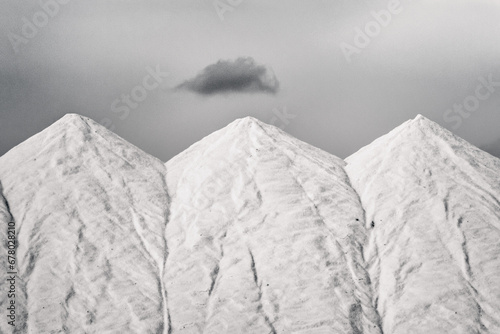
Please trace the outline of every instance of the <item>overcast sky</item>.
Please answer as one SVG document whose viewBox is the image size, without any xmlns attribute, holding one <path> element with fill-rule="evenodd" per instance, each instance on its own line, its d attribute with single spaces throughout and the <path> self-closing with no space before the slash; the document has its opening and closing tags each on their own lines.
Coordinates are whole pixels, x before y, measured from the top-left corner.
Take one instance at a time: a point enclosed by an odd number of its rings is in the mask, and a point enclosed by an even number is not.
<svg viewBox="0 0 500 334">
<path fill-rule="evenodd" d="M 164 161 L 169 159 L 203 137 L 240 117 L 251 116 L 276 125 L 298 138 L 343 158 L 419 113 L 435 121 L 476 145 L 500 157 L 500 2 L 491 0 L 403 0 L 399 1 L 327 0 L 164 0 L 2 0 L 0 7 L 0 155 L 68 113 L 85 115 L 105 125 L 130 142 Z"/>
</svg>

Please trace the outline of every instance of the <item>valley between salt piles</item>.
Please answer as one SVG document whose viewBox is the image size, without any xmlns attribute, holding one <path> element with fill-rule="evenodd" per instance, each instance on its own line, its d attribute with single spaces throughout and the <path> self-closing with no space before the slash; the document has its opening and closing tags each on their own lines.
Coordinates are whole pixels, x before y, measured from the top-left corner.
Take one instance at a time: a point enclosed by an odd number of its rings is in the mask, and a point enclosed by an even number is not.
<svg viewBox="0 0 500 334">
<path fill-rule="evenodd" d="M 8 325 L 5 315 L 0 323 L 1 333 L 402 333 L 500 333 L 500 160 L 482 151 L 420 115 L 343 160 L 299 140 L 274 127 L 247 116 L 206 137 L 164 164 L 86 117 L 70 114 L 0 157 L 0 239 L 7 240 L 7 223 L 16 222 L 16 326 Z M 8 281 L 0 280 L 0 310 L 7 315 Z M 0 254 L 8 254 L 7 243 L 1 242 Z M 0 265 L 2 277 L 7 277 L 7 268 Z"/>
</svg>

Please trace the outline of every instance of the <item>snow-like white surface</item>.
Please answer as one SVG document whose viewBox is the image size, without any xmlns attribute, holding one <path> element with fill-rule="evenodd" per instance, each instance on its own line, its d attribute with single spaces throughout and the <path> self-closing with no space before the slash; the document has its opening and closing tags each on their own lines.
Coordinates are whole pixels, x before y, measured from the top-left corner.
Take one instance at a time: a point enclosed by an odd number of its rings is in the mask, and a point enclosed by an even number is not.
<svg viewBox="0 0 500 334">
<path fill-rule="evenodd" d="M 200 141 L 164 164 L 87 118 L 76 115 L 68 115 L 0 158 L 0 238 L 6 239 L 6 224 L 14 219 L 18 234 L 17 329 L 19 333 L 348 333 L 500 333 L 500 161 L 420 116 L 407 122 L 344 161 L 296 139 L 278 129 L 251 118 L 240 119 Z M 0 322 L 1 333 L 13 332 L 5 320 Z M 6 293 L 0 292 L 0 308 L 5 309 Z M 6 291 L 6 282 L 0 281 L 0 291 Z M 0 266 L 0 272 L 5 278 L 6 266 Z M 0 249 L 6 255 L 4 242 Z"/>
<path fill-rule="evenodd" d="M 167 179 L 172 180 L 170 217 L 166 235 L 170 251 L 165 279 L 171 308 L 171 319 L 173 332 L 244 333 L 379 333 L 379 319 L 371 304 L 371 292 L 362 257 L 362 247 L 366 239 L 362 210 L 357 195 L 350 186 L 343 168 L 343 161 L 293 138 L 274 127 L 246 118 L 236 122 L 189 149 L 179 157 L 167 163 Z"/>
<path fill-rule="evenodd" d="M 12 215 L 15 219 L 18 237 L 17 259 L 19 276 L 17 305 L 26 309 L 25 317 L 18 320 L 16 328 L 21 332 L 40 333 L 158 333 L 166 326 L 162 276 L 166 254 L 166 249 L 163 234 L 168 214 L 168 200 L 164 183 L 164 165 L 90 120 L 76 115 L 67 115 L 49 128 L 25 142 L 0 158 L 0 178 Z M 11 332 L 3 315 L 0 324 L 3 333 Z M 24 312 L 18 308 L 18 315 L 22 316 Z M 2 289 L 1 298 L 7 297 Z M 2 252 L 2 262 L 6 260 Z"/>
<path fill-rule="evenodd" d="M 6 201 L 3 195 L 3 188 L 1 182 L 0 183 L 0 248 L 0 252 L 2 259 L 2 263 L 0 269 L 1 276 L 0 281 L 0 308 L 2 316 L 2 320 L 0 323 L 0 333 L 9 333 L 13 332 L 11 327 L 7 322 L 12 320 L 6 317 L 11 313 L 6 309 L 11 306 L 9 296 L 13 297 L 15 295 L 17 302 L 15 306 L 16 311 L 19 322 L 25 323 L 28 313 L 26 309 L 26 299 L 24 294 L 18 294 L 17 292 L 24 287 L 21 286 L 22 282 L 16 282 L 15 289 L 11 289 L 11 283 L 7 280 L 12 275 L 7 275 L 8 263 L 10 259 L 8 253 L 9 249 L 8 244 L 8 240 L 11 240 L 11 247 L 9 248 L 15 247 L 15 242 L 8 238 L 8 230 L 9 222 L 12 226 L 13 219 L 9 211 L 8 203 Z"/>
<path fill-rule="evenodd" d="M 365 250 L 365 256 L 373 286 L 374 298 L 382 320 L 384 333 L 500 333 L 500 160 L 480 150 L 420 115 L 414 120 L 407 122 L 346 159 L 348 163 L 346 169 L 366 211 L 366 221 L 371 229 L 370 239 Z"/>
</svg>

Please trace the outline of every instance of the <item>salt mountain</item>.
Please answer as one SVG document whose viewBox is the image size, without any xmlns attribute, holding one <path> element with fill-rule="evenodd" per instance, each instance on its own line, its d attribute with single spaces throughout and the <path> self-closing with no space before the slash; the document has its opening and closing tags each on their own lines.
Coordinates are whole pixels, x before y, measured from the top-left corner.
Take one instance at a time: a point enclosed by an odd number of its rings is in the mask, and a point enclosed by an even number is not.
<svg viewBox="0 0 500 334">
<path fill-rule="evenodd" d="M 164 164 L 87 118 L 70 114 L 0 157 L 0 229 L 2 261 L 0 287 L 1 333 L 402 333 L 500 333 L 500 160 L 482 151 L 421 116 L 407 122 L 344 161 L 296 139 L 278 129 L 251 118 L 239 119 L 195 144 Z M 8 324 L 9 289 L 7 261 L 7 226 L 14 221 L 17 235 L 15 293 L 16 318 L 14 327 Z"/>
</svg>

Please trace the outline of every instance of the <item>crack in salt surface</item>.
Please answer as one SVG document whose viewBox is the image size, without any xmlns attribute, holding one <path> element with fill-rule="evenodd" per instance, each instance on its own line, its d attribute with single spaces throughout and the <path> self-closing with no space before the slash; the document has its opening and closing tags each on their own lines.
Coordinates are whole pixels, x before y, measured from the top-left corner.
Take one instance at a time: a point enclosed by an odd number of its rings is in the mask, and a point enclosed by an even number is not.
<svg viewBox="0 0 500 334">
<path fill-rule="evenodd" d="M 463 265 L 458 264 L 461 269 L 463 279 L 468 290 L 477 312 L 477 321 L 481 329 L 486 328 L 483 323 L 481 318 L 483 313 L 482 308 L 478 300 L 478 292 L 473 283 L 474 277 L 470 262 L 469 253 L 467 245 L 467 238 L 463 229 L 463 217 L 458 217 L 455 224 L 452 225 L 458 230 L 458 233 L 461 239 L 460 248 L 463 260 Z M 450 195 L 448 190 L 443 200 L 446 221 L 455 220 L 454 218 L 450 216 L 449 199 Z M 455 260 L 455 257 L 447 245 L 446 246 L 440 238 L 438 238 L 448 252 L 451 258 Z"/>
<path fill-rule="evenodd" d="M 28 333 L 28 319 L 29 315 L 26 311 L 27 299 L 26 288 L 26 284 L 23 279 L 20 272 L 20 265 L 18 249 L 19 247 L 19 228 L 20 227 L 16 226 L 15 242 L 16 248 L 15 259 L 17 267 L 17 278 L 18 278 L 16 295 L 22 295 L 24 300 L 18 300 L 17 303 L 18 312 L 24 313 L 18 317 L 16 325 L 12 333 Z M 5 209 L 4 213 L 6 217 L 6 223 L 13 222 L 16 224 L 16 221 L 10 210 L 9 202 L 3 192 L 3 186 L 0 180 L 0 202 L 3 202 Z"/>
<path fill-rule="evenodd" d="M 362 250 L 359 255 L 360 255 L 362 263 L 361 267 L 358 263 L 349 263 L 354 262 L 354 258 L 346 262 L 351 273 L 356 290 L 355 291 L 359 293 L 365 289 L 360 287 L 360 280 L 358 279 L 358 275 L 353 267 L 354 266 L 361 269 L 363 274 L 366 279 L 366 283 L 368 290 L 365 302 L 369 302 L 375 315 L 375 324 L 378 328 L 381 334 L 383 334 L 382 321 L 377 309 L 373 307 L 374 303 L 373 298 L 373 293 L 371 288 L 372 282 L 369 272 L 365 268 L 366 264 L 364 260 L 364 256 Z M 319 208 L 298 178 L 292 171 L 291 168 L 287 169 L 287 170 L 293 178 L 298 186 L 300 187 L 308 200 L 313 206 L 317 216 L 318 216 L 326 229 L 333 238 L 335 238 L 335 236 L 326 223 L 325 218 L 320 212 Z M 344 180 L 358 199 L 358 203 L 361 207 L 363 212 L 363 220 L 366 221 L 366 214 L 359 195 L 352 185 L 347 172 L 342 168 L 344 176 Z M 282 152 L 283 155 L 287 158 L 290 163 L 290 166 L 293 165 L 293 159 L 282 149 L 277 145 L 276 139 L 271 136 L 259 123 L 258 125 L 267 136 L 267 137 L 271 139 L 275 147 Z M 373 321 L 367 317 L 366 313 L 361 303 L 360 296 L 356 296 L 355 299 L 362 310 L 362 315 L 369 323 L 373 323 Z M 365 248 L 364 245 L 360 244 L 361 249 Z M 341 251 L 342 256 L 345 257 L 344 252 Z M 357 327 L 353 327 L 353 330 L 356 331 Z M 302 148 L 298 147 L 296 148 L 300 149 Z"/>
<path fill-rule="evenodd" d="M 258 290 L 258 299 L 259 301 L 258 312 L 261 313 L 264 318 L 266 325 L 268 325 L 270 329 L 272 334 L 277 334 L 277 332 L 272 321 L 271 321 L 269 317 L 265 312 L 263 308 L 262 299 L 262 293 L 263 295 L 261 284 L 259 284 L 259 279 L 253 254 L 249 247 L 248 252 L 250 257 L 251 263 L 251 269 L 253 276 L 253 280 Z"/>
<path fill-rule="evenodd" d="M 477 320 L 479 325 L 482 330 L 486 328 L 482 321 L 482 317 L 483 311 L 481 306 L 478 300 L 478 292 L 473 283 L 474 277 L 470 263 L 469 254 L 467 246 L 467 239 L 465 233 L 462 228 L 463 221 L 463 217 L 459 217 L 457 221 L 456 227 L 459 231 L 463 240 L 461 244 L 461 249 L 463 254 L 464 266 L 464 278 L 469 292 L 473 298 L 474 305 L 477 310 Z"/>
<path fill-rule="evenodd" d="M 163 323 L 163 334 L 172 334 L 172 326 L 169 306 L 168 301 L 168 292 L 167 292 L 164 280 L 164 276 L 166 265 L 167 260 L 169 255 L 169 250 L 167 241 L 166 230 L 168 224 L 170 219 L 170 208 L 171 199 L 169 195 L 166 178 L 167 172 L 165 165 L 162 164 L 164 169 L 163 170 L 163 176 L 161 179 L 163 183 L 162 186 L 165 192 L 166 198 L 166 207 L 164 213 L 165 220 L 162 233 L 163 247 L 163 261 L 159 270 L 159 282 L 161 291 L 162 299 Z"/>
</svg>

